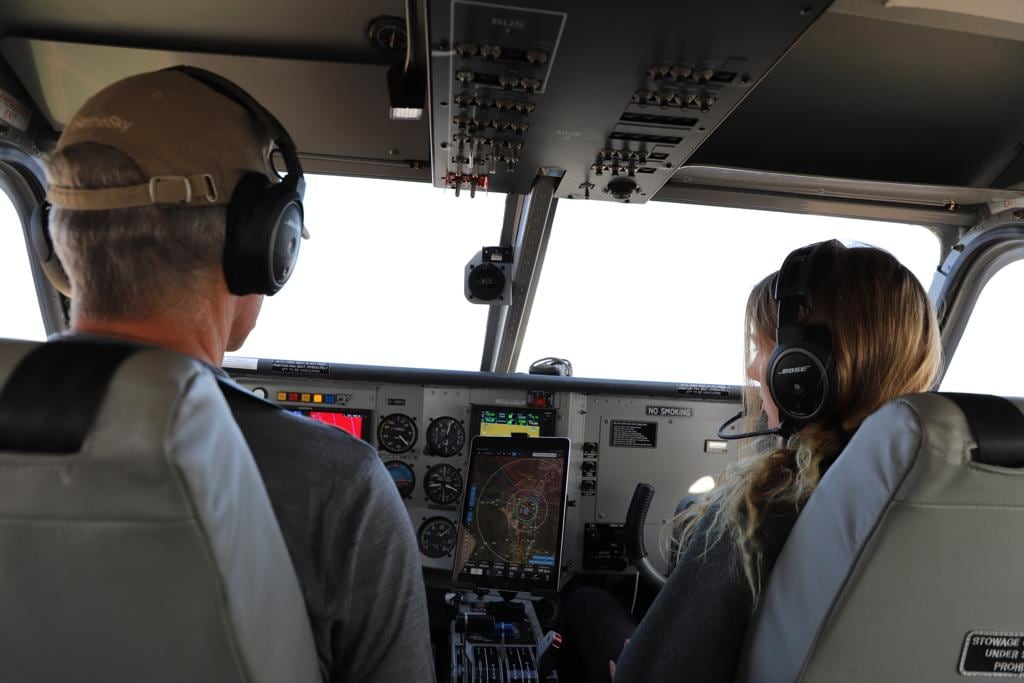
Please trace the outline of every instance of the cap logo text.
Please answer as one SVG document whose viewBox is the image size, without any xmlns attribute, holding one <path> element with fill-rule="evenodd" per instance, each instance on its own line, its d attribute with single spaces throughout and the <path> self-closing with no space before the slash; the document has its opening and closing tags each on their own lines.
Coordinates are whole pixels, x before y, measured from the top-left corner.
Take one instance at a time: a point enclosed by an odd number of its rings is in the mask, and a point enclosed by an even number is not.
<svg viewBox="0 0 1024 683">
<path fill-rule="evenodd" d="M 95 116 L 75 119 L 69 124 L 68 129 L 75 130 L 86 128 L 91 128 L 110 129 L 117 130 L 123 133 L 132 127 L 133 123 L 116 115 L 112 115 L 103 117 Z"/>
</svg>

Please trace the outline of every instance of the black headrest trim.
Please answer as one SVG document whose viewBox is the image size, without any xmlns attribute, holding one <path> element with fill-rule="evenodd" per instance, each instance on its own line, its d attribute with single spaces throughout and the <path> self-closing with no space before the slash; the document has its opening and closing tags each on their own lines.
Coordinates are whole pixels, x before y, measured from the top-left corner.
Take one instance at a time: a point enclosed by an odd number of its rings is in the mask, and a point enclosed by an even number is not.
<svg viewBox="0 0 1024 683">
<path fill-rule="evenodd" d="M 91 431 L 113 375 L 124 360 L 143 347 L 128 343 L 62 340 L 43 344 L 30 351 L 14 369 L 0 392 L 0 451 L 11 451 L 54 454 L 70 454 L 79 452 L 87 434 Z"/>
<path fill-rule="evenodd" d="M 978 445 L 972 454 L 972 461 L 991 465 L 1012 468 L 1024 467 L 1024 416 L 1013 403 L 1002 397 L 981 394 L 943 393 L 941 395 L 955 402 L 966 417 L 973 436 Z"/>
</svg>

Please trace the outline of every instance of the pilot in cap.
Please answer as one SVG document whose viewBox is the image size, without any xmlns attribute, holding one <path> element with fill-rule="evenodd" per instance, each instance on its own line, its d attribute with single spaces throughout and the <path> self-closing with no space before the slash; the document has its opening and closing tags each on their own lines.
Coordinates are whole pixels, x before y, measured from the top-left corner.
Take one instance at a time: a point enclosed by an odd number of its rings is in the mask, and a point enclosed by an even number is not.
<svg viewBox="0 0 1024 683">
<path fill-rule="evenodd" d="M 148 178 L 146 183 L 132 186 L 98 189 L 83 189 L 49 185 L 48 200 L 58 208 L 74 210 L 102 210 L 148 206 L 174 207 L 207 206 L 229 203 L 233 192 L 244 173 L 256 171 L 272 179 L 278 178 L 270 163 L 272 141 L 268 132 L 261 130 L 257 119 L 242 105 L 182 72 L 163 70 L 130 77 L 110 85 L 89 99 L 70 120 L 58 142 L 57 151 L 78 143 L 91 142 L 113 147 L 132 158 Z"/>
</svg>

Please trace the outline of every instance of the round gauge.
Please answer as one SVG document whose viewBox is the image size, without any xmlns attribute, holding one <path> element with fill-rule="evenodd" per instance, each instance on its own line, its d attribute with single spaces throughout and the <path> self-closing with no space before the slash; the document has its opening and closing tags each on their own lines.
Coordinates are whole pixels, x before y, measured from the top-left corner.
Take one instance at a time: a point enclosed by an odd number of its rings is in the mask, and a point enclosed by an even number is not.
<svg viewBox="0 0 1024 683">
<path fill-rule="evenodd" d="M 427 445 L 430 453 L 444 457 L 450 457 L 459 453 L 465 444 L 466 436 L 465 429 L 459 421 L 452 417 L 441 417 L 436 419 L 429 425 L 427 433 Z"/>
<path fill-rule="evenodd" d="M 385 451 L 396 454 L 405 453 L 412 449 L 418 439 L 418 430 L 413 419 L 407 415 L 395 413 L 387 416 L 382 419 L 378 427 L 378 445 Z"/>
<path fill-rule="evenodd" d="M 402 498 L 408 498 L 414 490 L 416 481 L 415 474 L 411 466 L 399 460 L 392 460 L 384 463 L 395 484 Z"/>
<path fill-rule="evenodd" d="M 456 501 L 462 493 L 463 483 L 461 472 L 453 466 L 444 464 L 432 467 L 428 470 L 424 480 L 424 486 L 428 498 L 432 501 L 439 504 L 448 505 Z"/>
<path fill-rule="evenodd" d="M 424 521 L 419 528 L 417 536 L 421 553 L 431 558 L 441 558 L 451 554 L 456 544 L 456 525 L 448 519 L 443 517 L 433 517 Z"/>
</svg>

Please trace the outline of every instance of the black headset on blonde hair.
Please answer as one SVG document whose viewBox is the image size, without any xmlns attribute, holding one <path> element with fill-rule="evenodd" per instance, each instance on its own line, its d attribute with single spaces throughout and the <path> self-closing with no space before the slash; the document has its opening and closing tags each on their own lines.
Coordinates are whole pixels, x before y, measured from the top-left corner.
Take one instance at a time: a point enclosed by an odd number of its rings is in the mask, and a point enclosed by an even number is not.
<svg viewBox="0 0 1024 683">
<path fill-rule="evenodd" d="M 834 404 L 838 388 L 831 333 L 823 325 L 810 325 L 805 322 L 811 311 L 811 291 L 829 265 L 834 262 L 835 253 L 847 248 L 835 239 L 806 246 L 789 253 L 772 282 L 772 295 L 777 305 L 776 346 L 767 364 L 765 382 L 780 415 L 780 425 L 775 428 L 739 433 L 729 431 L 730 427 L 744 416 L 742 412 L 722 424 L 717 431 L 720 439 L 737 439 L 768 435 L 789 436 L 806 425 L 825 416 Z M 845 433 L 839 428 L 840 439 L 845 439 Z"/>
<path fill-rule="evenodd" d="M 285 128 L 272 114 L 240 87 L 215 73 L 191 66 L 177 66 L 166 70 L 181 72 L 240 105 L 250 113 L 261 131 L 271 139 L 284 160 L 287 175 L 277 183 L 262 173 L 252 171 L 243 175 L 233 192 L 228 206 L 223 268 L 229 290 L 235 295 L 258 294 L 272 295 L 281 289 L 293 272 L 303 235 L 305 181 L 295 144 Z M 30 222 L 30 240 L 39 263 L 50 282 L 67 297 L 71 294 L 70 281 L 54 250 L 49 229 L 50 204 L 44 200 L 33 212 Z"/>
<path fill-rule="evenodd" d="M 776 338 L 776 347 L 768 361 L 765 379 L 772 399 L 780 413 L 782 434 L 793 433 L 807 424 L 825 416 L 834 404 L 837 393 L 837 378 L 831 334 L 826 326 L 806 324 L 812 308 L 810 293 L 827 267 L 833 263 L 836 251 L 846 249 L 839 241 L 831 240 L 798 249 L 789 254 L 772 282 L 772 293 L 778 307 Z"/>
</svg>

